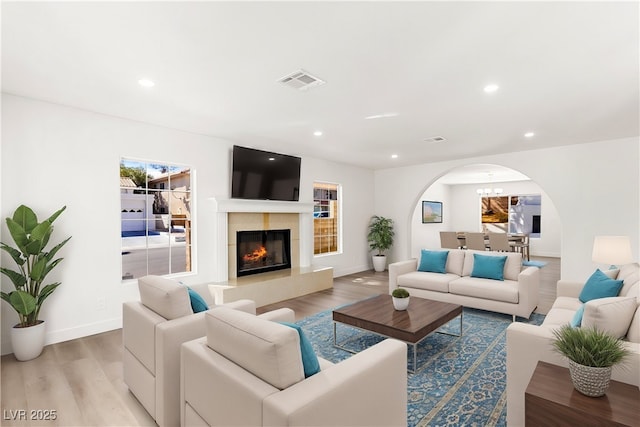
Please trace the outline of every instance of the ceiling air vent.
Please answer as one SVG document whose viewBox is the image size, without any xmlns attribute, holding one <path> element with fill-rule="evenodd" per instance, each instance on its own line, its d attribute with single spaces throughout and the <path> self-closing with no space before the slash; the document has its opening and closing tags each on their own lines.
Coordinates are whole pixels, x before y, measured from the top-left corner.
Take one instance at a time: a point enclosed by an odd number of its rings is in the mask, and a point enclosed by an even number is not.
<svg viewBox="0 0 640 427">
<path fill-rule="evenodd" d="M 286 85 L 295 89 L 302 90 L 306 90 L 312 87 L 322 85 L 326 82 L 310 74 L 303 70 L 298 70 L 286 76 L 279 79 L 278 81 Z"/>
<path fill-rule="evenodd" d="M 432 137 L 426 138 L 424 141 L 428 143 L 438 143 L 446 141 L 446 138 L 445 138 L 441 136 L 434 136 Z"/>
</svg>

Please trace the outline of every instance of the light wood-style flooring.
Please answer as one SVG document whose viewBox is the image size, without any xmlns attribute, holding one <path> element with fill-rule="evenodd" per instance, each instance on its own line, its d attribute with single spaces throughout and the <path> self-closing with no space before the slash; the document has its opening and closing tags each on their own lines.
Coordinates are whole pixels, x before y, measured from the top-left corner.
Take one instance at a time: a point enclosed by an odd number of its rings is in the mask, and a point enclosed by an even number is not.
<svg viewBox="0 0 640 427">
<path fill-rule="evenodd" d="M 122 332 L 121 329 L 47 346 L 39 358 L 26 362 L 17 362 L 12 354 L 1 357 L 1 400 L 2 415 L 1 426 L 155 426 L 154 422 L 124 384 L 122 372 Z M 284 306 L 291 308 L 296 312 L 296 318 L 300 319 L 345 303 L 354 302 L 372 295 L 388 292 L 388 273 L 364 272 L 334 279 L 334 288 L 259 308 L 259 313 Z M 555 285 L 560 276 L 560 260 L 556 258 L 534 258 L 549 262 L 541 271 L 540 303 L 537 312 L 546 313 L 555 299 Z M 55 412 L 55 419 L 43 420 L 31 419 L 32 415 L 51 418 Z"/>
</svg>

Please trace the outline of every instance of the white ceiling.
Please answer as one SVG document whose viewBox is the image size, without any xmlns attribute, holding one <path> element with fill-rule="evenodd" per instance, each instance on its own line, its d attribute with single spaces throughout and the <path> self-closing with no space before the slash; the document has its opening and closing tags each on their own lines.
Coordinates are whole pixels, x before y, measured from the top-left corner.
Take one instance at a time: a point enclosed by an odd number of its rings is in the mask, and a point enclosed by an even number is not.
<svg viewBox="0 0 640 427">
<path fill-rule="evenodd" d="M 375 169 L 635 136 L 639 136 L 639 23 L 638 2 L 599 2 L 63 2 L 2 2 L 2 88 L 4 92 L 226 139 L 238 144 L 296 155 L 306 155 Z M 283 85 L 276 80 L 300 68 L 326 81 L 324 85 L 302 92 Z M 136 81 L 144 77 L 156 82 L 153 88 L 141 88 Z M 499 84 L 499 91 L 489 95 L 482 90 L 487 83 Z M 447 138 L 445 143 L 429 144 L 423 139 L 437 135 Z M 364 117 L 391 113 L 396 116 L 370 120 Z M 537 133 L 532 139 L 522 137 L 527 130 Z M 315 129 L 325 132 L 321 137 L 312 136 Z"/>
</svg>

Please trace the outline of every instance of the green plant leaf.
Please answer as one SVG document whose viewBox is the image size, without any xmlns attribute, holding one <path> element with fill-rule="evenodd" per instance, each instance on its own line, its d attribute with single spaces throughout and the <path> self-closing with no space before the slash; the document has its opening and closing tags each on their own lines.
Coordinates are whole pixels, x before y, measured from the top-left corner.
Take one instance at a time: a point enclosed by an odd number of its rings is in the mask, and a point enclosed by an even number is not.
<svg viewBox="0 0 640 427">
<path fill-rule="evenodd" d="M 33 210 L 28 207 L 24 205 L 20 205 L 15 211 L 13 216 L 13 220 L 24 230 L 26 234 L 30 234 L 34 228 L 38 225 L 37 217 Z"/>
<path fill-rule="evenodd" d="M 36 241 L 40 242 L 40 249 L 38 253 L 42 251 L 46 246 L 53 231 L 53 228 L 50 222 L 44 221 L 36 226 L 32 231 L 30 237 L 30 241 Z"/>
<path fill-rule="evenodd" d="M 64 258 L 59 258 L 48 264 L 47 264 L 43 273 L 41 277 L 41 280 L 45 280 L 44 279 L 47 275 L 54 267 L 58 265 L 58 263 L 62 261 L 63 259 Z"/>
<path fill-rule="evenodd" d="M 30 276 L 31 280 L 38 283 L 43 280 L 45 271 L 46 271 L 47 263 L 45 258 L 39 258 L 34 264 L 31 269 Z"/>
<path fill-rule="evenodd" d="M 8 269 L 1 266 L 0 272 L 5 275 L 11 280 L 13 284 L 16 289 L 21 289 L 25 285 L 27 280 L 25 276 L 22 274 L 13 270 Z"/>
<path fill-rule="evenodd" d="M 0 292 L 0 298 L 5 301 L 9 303 L 10 305 L 10 296 L 9 294 L 4 292 Z"/>
<path fill-rule="evenodd" d="M 21 315 L 26 316 L 33 312 L 36 308 L 36 300 L 33 296 L 28 293 L 23 291 L 18 290 L 10 293 L 9 297 L 10 303 L 15 310 Z"/>
<path fill-rule="evenodd" d="M 12 238 L 18 247 L 21 252 L 26 256 L 27 252 L 25 248 L 29 241 L 27 234 L 22 226 L 17 222 L 10 218 L 6 218 L 6 223 Z"/>
<path fill-rule="evenodd" d="M 27 255 L 32 256 L 37 255 L 41 253 L 42 246 L 41 241 L 37 240 L 30 240 L 28 244 L 26 245 L 24 249 L 25 249 Z"/>
<path fill-rule="evenodd" d="M 48 261 L 52 261 L 51 260 L 55 255 L 71 238 L 72 237 L 69 237 L 54 247 L 48 252 L 44 254 L 44 255 L 47 260 Z"/>
<path fill-rule="evenodd" d="M 20 266 L 24 264 L 26 261 L 26 259 L 22 257 L 22 253 L 16 249 L 7 245 L 3 243 L 0 243 L 0 248 L 9 253 L 12 258 L 16 264 Z"/>
<path fill-rule="evenodd" d="M 52 284 L 47 285 L 41 289 L 40 293 L 37 298 L 37 306 L 41 306 L 46 298 L 62 283 L 58 282 L 57 282 Z"/>
<path fill-rule="evenodd" d="M 66 209 L 66 205 L 65 205 L 49 217 L 46 221 L 50 222 L 48 223 L 53 223 L 62 212 Z"/>
</svg>

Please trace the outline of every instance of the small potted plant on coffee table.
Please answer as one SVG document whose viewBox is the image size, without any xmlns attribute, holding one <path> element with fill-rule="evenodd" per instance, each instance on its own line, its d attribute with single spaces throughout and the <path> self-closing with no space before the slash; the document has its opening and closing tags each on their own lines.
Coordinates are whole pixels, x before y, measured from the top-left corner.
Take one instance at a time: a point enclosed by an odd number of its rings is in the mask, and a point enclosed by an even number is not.
<svg viewBox="0 0 640 427">
<path fill-rule="evenodd" d="M 410 297 L 409 293 L 406 289 L 402 288 L 397 288 L 392 291 L 392 297 L 394 308 L 399 311 L 406 310 L 408 306 Z"/>
<path fill-rule="evenodd" d="M 569 359 L 569 369 L 574 388 L 583 394 L 592 397 L 596 397 L 604 395 L 609 385 L 612 368 L 615 364 L 619 363 L 631 353 L 625 346 L 622 340 L 607 333 L 594 328 L 577 328 L 565 325 L 558 329 L 553 331 L 555 338 L 553 345 L 555 350 Z"/>
</svg>

